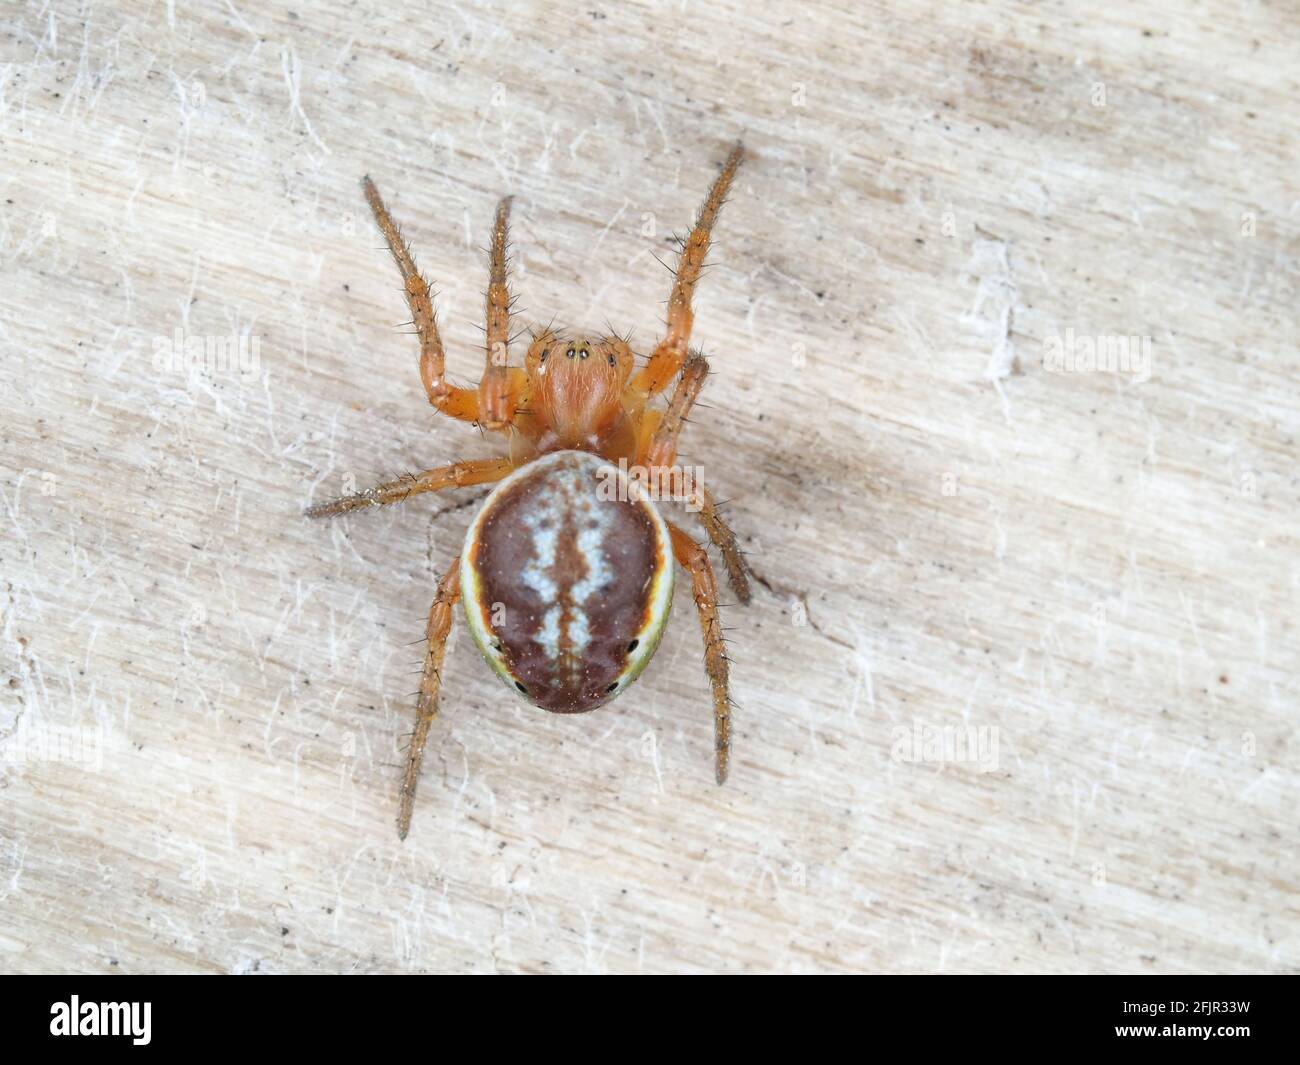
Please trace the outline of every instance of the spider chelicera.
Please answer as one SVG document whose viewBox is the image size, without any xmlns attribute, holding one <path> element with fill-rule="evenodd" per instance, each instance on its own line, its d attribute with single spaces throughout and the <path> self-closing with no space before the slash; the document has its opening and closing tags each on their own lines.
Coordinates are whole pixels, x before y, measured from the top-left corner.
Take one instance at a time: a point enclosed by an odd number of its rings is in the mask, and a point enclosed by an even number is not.
<svg viewBox="0 0 1300 1065">
<path fill-rule="evenodd" d="M 314 518 L 404 501 L 415 494 L 471 485 L 496 484 L 469 528 L 462 553 L 445 569 L 427 621 L 427 647 L 397 821 L 400 838 L 408 833 L 423 753 L 437 709 L 444 655 L 455 602 L 462 601 L 470 630 L 487 660 L 510 688 L 535 705 L 556 713 L 586 712 L 614 698 L 632 682 L 653 655 L 669 614 L 675 561 L 690 575 L 705 647 L 705 666 L 713 691 L 717 782 L 725 781 L 729 765 L 731 700 L 715 578 L 705 549 L 681 528 L 661 517 L 643 484 L 664 483 L 676 460 L 677 440 L 708 374 L 706 358 L 689 347 L 694 292 L 710 245 L 710 234 L 744 153 L 739 144 L 730 153 L 679 253 L 667 313 L 666 334 L 639 371 L 625 337 L 568 335 L 549 327 L 533 332 L 522 369 L 509 364 L 511 301 L 507 280 L 508 198 L 498 204 L 492 234 L 486 306 L 486 368 L 476 389 L 457 387 L 445 381 L 443 348 L 428 286 L 371 179 L 364 179 L 364 194 L 405 282 L 405 292 L 420 345 L 420 375 L 430 403 L 442 413 L 506 437 L 506 456 L 437 466 L 306 510 Z M 750 601 L 747 569 L 737 542 L 708 489 L 696 483 L 689 496 L 711 541 L 719 548 L 739 602 Z M 676 381 L 666 408 L 650 404 Z"/>
</svg>

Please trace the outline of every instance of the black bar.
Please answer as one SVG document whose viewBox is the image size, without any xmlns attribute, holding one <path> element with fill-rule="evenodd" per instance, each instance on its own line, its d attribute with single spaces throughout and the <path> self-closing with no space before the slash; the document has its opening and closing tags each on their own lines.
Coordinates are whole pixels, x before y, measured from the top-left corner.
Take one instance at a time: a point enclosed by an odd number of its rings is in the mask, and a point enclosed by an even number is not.
<svg viewBox="0 0 1300 1065">
<path fill-rule="evenodd" d="M 701 1049 L 704 1017 L 715 1027 L 719 990 L 691 984 L 587 987 L 578 995 L 568 988 L 558 1014 L 545 991 L 516 992 L 514 988 L 413 979 L 291 976 L 262 980 L 209 977 L 11 976 L 0 982 L 0 1007 L 8 1061 L 25 1060 L 14 1052 L 74 1044 L 91 1051 L 112 1042 L 136 1054 L 156 1050 L 339 1052 L 395 1052 L 410 1039 L 427 1041 L 427 1051 L 436 1055 L 444 1038 L 460 1047 L 475 1039 L 494 1056 L 514 1040 L 547 1045 L 564 1031 L 631 1041 L 638 1048 L 674 1046 Z M 934 1049 L 1154 1049 L 1182 1054 L 1203 1047 L 1216 1056 L 1274 1053 L 1294 1045 L 1294 997 L 1297 986 L 1264 977 L 894 977 L 832 987 L 751 981 L 722 992 L 723 1035 L 728 1051 L 752 1041 L 770 1051 L 783 1038 L 799 1042 L 851 1039 L 863 1054 L 898 1044 Z M 119 1034 L 53 1034 L 68 1027 L 74 995 L 78 1007 L 77 1030 L 118 1027 Z M 601 1001 L 603 994 L 618 995 L 619 1005 L 612 1009 Z"/>
</svg>

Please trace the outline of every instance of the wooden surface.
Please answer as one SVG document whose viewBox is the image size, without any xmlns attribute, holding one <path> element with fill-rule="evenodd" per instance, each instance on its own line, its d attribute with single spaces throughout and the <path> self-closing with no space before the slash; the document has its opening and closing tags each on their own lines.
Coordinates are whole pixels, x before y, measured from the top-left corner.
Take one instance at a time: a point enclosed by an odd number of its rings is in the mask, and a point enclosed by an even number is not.
<svg viewBox="0 0 1300 1065">
<path fill-rule="evenodd" d="M 1295 971 L 1300 965 L 1297 802 L 1298 370 L 1297 19 L 1285 4 L 510 4 L 189 5 L 5 4 L 0 52 L 1 585 L 0 968 L 21 971 Z M 490 674 L 458 620 L 410 840 L 399 845 L 392 823 L 425 611 L 481 493 L 465 492 L 321 525 L 300 517 L 303 505 L 395 473 L 493 453 L 493 441 L 435 415 L 422 398 L 397 275 L 366 215 L 359 178 L 374 176 L 436 285 L 453 378 L 477 379 L 487 233 L 497 196 L 513 193 L 519 321 L 633 329 L 638 352 L 653 346 L 670 280 L 661 266 L 737 136 L 750 147 L 699 297 L 696 337 L 715 367 L 682 457 L 706 468 L 763 580 L 752 606 L 727 610 L 738 712 L 731 782 L 713 785 L 709 692 L 690 597 L 681 593 L 658 657 L 631 691 L 597 714 L 563 719 L 524 707 Z M 247 360 L 173 365 L 175 331 L 185 338 L 248 337 Z M 1087 345 L 1132 336 L 1139 362 L 1089 370 Z"/>
</svg>

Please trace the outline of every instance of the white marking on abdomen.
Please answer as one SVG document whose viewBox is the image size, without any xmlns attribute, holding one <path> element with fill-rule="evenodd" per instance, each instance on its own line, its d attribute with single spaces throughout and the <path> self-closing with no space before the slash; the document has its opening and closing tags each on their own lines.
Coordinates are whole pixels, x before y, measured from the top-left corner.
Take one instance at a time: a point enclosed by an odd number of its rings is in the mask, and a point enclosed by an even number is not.
<svg viewBox="0 0 1300 1065">
<path fill-rule="evenodd" d="M 584 527 L 577 537 L 576 547 L 584 560 L 587 570 L 586 575 L 571 588 L 571 598 L 574 605 L 572 611 L 572 621 L 568 631 L 569 639 L 575 648 L 584 649 L 590 641 L 590 624 L 586 613 L 578 607 L 584 605 L 589 598 L 612 580 L 613 575 L 604 553 L 601 549 L 609 524 L 609 515 L 587 499 L 584 516 L 590 520 L 592 527 Z"/>
<path fill-rule="evenodd" d="M 525 566 L 521 575 L 525 585 L 535 592 L 544 604 L 554 603 L 558 596 L 558 590 L 554 580 L 548 572 L 554 564 L 557 550 L 557 534 L 558 516 L 551 513 L 551 508 L 544 508 L 525 517 L 524 523 L 532 532 L 534 559 Z M 543 521 L 549 523 L 549 528 L 542 528 Z"/>
<path fill-rule="evenodd" d="M 520 574 L 526 586 L 534 592 L 547 610 L 534 640 L 552 662 L 558 660 L 563 636 L 575 651 L 580 652 L 589 645 L 591 637 L 590 619 L 583 608 L 589 598 L 610 582 L 614 576 L 602 548 L 612 518 L 587 491 L 589 487 L 581 470 L 563 470 L 551 474 L 557 481 L 550 490 L 538 494 L 534 510 L 523 519 L 532 536 L 533 557 Z M 565 606 L 559 605 L 560 590 L 550 572 L 555 563 L 558 549 L 558 534 L 567 510 L 581 526 L 574 543 L 586 566 L 586 574 L 569 589 Z M 566 622 L 561 634 L 561 619 Z"/>
<path fill-rule="evenodd" d="M 542 625 L 539 630 L 535 639 L 542 647 L 549 659 L 554 660 L 558 659 L 560 635 L 559 624 L 562 611 L 558 605 L 550 608 L 545 614 Z"/>
</svg>

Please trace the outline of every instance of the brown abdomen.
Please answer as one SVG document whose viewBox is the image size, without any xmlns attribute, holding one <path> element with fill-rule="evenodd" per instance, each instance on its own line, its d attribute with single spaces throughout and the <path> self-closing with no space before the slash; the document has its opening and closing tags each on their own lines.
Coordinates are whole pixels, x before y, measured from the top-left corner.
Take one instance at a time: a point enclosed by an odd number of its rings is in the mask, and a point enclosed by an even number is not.
<svg viewBox="0 0 1300 1065">
<path fill-rule="evenodd" d="M 672 591 L 672 553 L 666 527 L 652 504 L 614 466 L 587 452 L 560 450 L 516 470 L 491 493 L 470 528 L 461 561 L 461 591 L 469 626 L 490 664 L 511 687 L 539 707 L 559 714 L 594 710 L 629 685 L 653 654 L 667 617 Z"/>
</svg>

